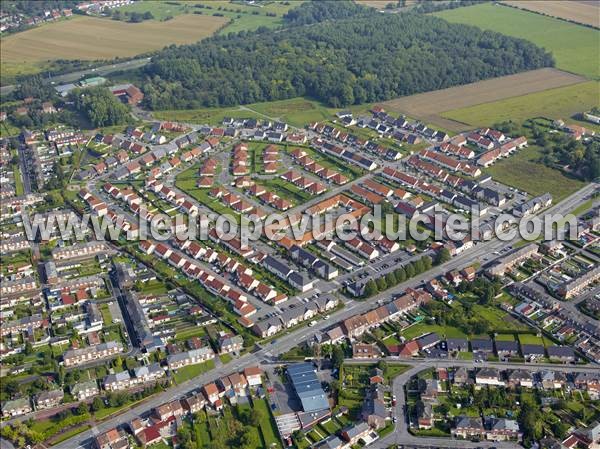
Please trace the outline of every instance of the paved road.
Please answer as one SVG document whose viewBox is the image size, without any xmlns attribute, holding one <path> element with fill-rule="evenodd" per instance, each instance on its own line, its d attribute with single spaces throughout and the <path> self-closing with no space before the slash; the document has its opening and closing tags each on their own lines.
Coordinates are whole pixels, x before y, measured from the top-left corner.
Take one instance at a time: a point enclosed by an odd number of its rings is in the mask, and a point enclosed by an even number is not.
<svg viewBox="0 0 600 449">
<path fill-rule="evenodd" d="M 346 307 L 331 315 L 328 319 L 320 321 L 310 329 L 302 328 L 281 336 L 255 353 L 247 354 L 237 359 L 235 369 L 239 370 L 260 363 L 262 360 L 275 357 L 312 338 L 316 332 L 323 331 L 340 321 L 358 313 L 364 313 L 373 307 L 376 301 L 389 299 L 410 287 L 414 287 L 427 280 L 432 279 L 450 270 L 460 269 L 477 261 L 481 262 L 491 260 L 490 255 L 499 250 L 520 240 L 516 237 L 510 242 L 494 240 L 478 244 L 445 264 L 436 267 L 423 274 L 375 296 L 364 302 L 350 301 Z M 106 420 L 91 429 L 55 446 L 56 449 L 70 449 L 89 444 L 89 440 L 95 435 L 127 422 L 150 411 L 154 407 L 175 399 L 197 389 L 202 385 L 233 371 L 233 366 L 222 366 L 189 380 L 151 398 L 142 404 L 127 410 L 120 415 Z M 597 188 L 598 184 L 590 184 L 540 215 L 544 216 L 548 214 L 567 213 L 585 201 L 585 198 Z M 471 361 L 436 361 L 427 361 L 434 366 L 444 366 L 443 364 L 457 365 L 465 363 L 469 366 L 485 366 Z M 577 367 L 552 365 L 553 369 L 564 368 L 575 371 Z M 511 365 L 490 363 L 489 366 L 509 366 Z M 536 369 L 544 366 L 541 364 L 535 364 Z"/>
<path fill-rule="evenodd" d="M 150 58 L 142 58 L 119 63 L 111 64 L 95 68 L 86 69 L 52 77 L 44 78 L 47 83 L 53 83 L 57 85 L 76 81 L 87 75 L 100 76 L 106 75 L 116 71 L 136 69 L 142 67 L 150 62 Z M 10 93 L 16 89 L 17 85 L 9 85 L 0 87 L 0 94 L 4 95 Z"/>
</svg>

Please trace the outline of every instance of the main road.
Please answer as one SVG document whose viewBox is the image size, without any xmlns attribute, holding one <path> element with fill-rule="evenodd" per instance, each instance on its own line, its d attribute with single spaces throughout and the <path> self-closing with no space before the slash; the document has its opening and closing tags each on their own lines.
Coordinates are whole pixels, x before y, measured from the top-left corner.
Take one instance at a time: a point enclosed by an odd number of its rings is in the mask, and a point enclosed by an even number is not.
<svg viewBox="0 0 600 449">
<path fill-rule="evenodd" d="M 200 388 L 203 384 L 211 382 L 217 378 L 273 358 L 308 340 L 313 338 L 314 334 L 325 330 L 338 322 L 356 314 L 364 313 L 374 307 L 375 302 L 388 300 L 409 287 L 415 287 L 448 271 L 463 268 L 475 262 L 491 261 L 490 255 L 519 241 L 520 237 L 516 236 L 510 241 L 503 241 L 496 239 L 480 243 L 444 264 L 437 266 L 426 272 L 375 296 L 364 302 L 349 301 L 348 306 L 332 314 L 329 318 L 320 321 L 312 328 L 302 328 L 281 336 L 256 352 L 245 354 L 230 364 L 221 366 L 171 388 L 150 398 L 139 405 L 135 406 L 116 416 L 112 417 L 81 433 L 55 446 L 56 449 L 72 449 L 78 447 L 88 447 L 92 437 L 147 413 L 152 409 L 166 402 L 172 401 Z M 595 183 L 591 183 L 541 214 L 542 217 L 551 214 L 566 214 L 584 202 L 599 186 Z M 450 365 L 484 366 L 470 361 L 427 361 L 415 362 L 420 366 L 441 366 L 446 363 Z M 552 365 L 553 369 L 564 369 L 559 365 Z M 569 366 L 569 371 L 575 371 L 574 367 Z M 598 370 L 597 366 L 588 369 Z M 523 363 L 515 366 L 524 367 Z M 535 367 L 543 367 L 540 363 Z M 502 363 L 498 366 L 508 366 Z M 498 364 L 489 364 L 490 367 Z"/>
</svg>

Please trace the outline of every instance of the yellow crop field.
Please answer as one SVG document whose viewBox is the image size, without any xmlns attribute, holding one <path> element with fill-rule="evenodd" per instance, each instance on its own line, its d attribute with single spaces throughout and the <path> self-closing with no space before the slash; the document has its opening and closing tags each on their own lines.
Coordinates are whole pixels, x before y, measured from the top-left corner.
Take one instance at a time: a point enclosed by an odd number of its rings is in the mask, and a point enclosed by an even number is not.
<svg viewBox="0 0 600 449">
<path fill-rule="evenodd" d="M 184 44 L 194 42 L 213 34 L 228 22 L 229 18 L 188 14 L 177 16 L 167 21 L 150 20 L 139 23 L 131 23 L 91 17 L 76 17 L 72 19 L 37 27 L 2 39 L 1 45 L 2 75 L 21 73 L 54 60 L 100 60 L 118 57 L 128 57 L 154 50 L 160 49 L 171 44 Z"/>
</svg>

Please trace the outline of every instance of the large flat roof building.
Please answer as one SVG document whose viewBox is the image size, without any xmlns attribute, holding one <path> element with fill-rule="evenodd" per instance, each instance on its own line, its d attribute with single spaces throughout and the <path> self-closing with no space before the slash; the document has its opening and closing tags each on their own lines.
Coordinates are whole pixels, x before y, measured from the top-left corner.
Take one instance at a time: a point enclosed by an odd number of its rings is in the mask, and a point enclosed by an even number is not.
<svg viewBox="0 0 600 449">
<path fill-rule="evenodd" d="M 310 412 L 327 409 L 329 408 L 329 402 L 326 395 L 321 386 L 321 383 L 317 376 L 315 367 L 310 363 L 302 363 L 288 366 L 287 371 L 288 375 L 296 393 L 301 401 L 302 407 L 304 412 Z"/>
</svg>

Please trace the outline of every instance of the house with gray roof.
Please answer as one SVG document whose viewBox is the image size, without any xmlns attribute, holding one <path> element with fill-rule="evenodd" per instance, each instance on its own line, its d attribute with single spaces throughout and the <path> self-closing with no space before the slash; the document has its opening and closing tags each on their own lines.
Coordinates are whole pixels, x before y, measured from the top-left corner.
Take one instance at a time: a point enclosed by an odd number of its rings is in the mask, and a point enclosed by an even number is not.
<svg viewBox="0 0 600 449">
<path fill-rule="evenodd" d="M 494 349 L 493 348 L 493 343 L 491 339 L 472 339 L 471 342 L 471 347 L 473 352 L 475 352 L 492 353 Z"/>
<path fill-rule="evenodd" d="M 514 340 L 510 341 L 504 341 L 496 340 L 495 344 L 496 346 L 496 350 L 498 357 L 509 357 L 518 355 L 519 347 L 518 342 Z"/>
<path fill-rule="evenodd" d="M 305 292 L 313 288 L 314 280 L 305 274 L 294 271 L 289 275 L 287 279 L 290 285 L 295 288 L 301 291 L 301 292 Z"/>
<path fill-rule="evenodd" d="M 285 280 L 295 271 L 289 267 L 286 263 L 274 257 L 269 255 L 264 259 L 262 263 L 265 268 L 271 272 L 284 280 Z"/>
<path fill-rule="evenodd" d="M 557 346 L 553 345 L 546 348 L 548 355 L 550 359 L 560 360 L 564 362 L 569 362 L 574 361 L 576 357 L 575 352 L 573 348 L 569 346 Z"/>
<path fill-rule="evenodd" d="M 425 350 L 435 346 L 436 345 L 441 342 L 441 337 L 437 333 L 434 332 L 427 334 L 420 337 L 415 340 L 418 345 L 420 350 Z"/>
<path fill-rule="evenodd" d="M 502 418 L 486 418 L 485 423 L 485 440 L 496 441 L 521 440 L 522 435 L 518 423 L 514 420 Z"/>
<path fill-rule="evenodd" d="M 522 354 L 524 358 L 531 360 L 545 357 L 545 350 L 543 345 L 533 344 L 522 344 L 521 347 Z"/>
<path fill-rule="evenodd" d="M 447 344 L 447 348 L 448 352 L 458 351 L 459 352 L 468 351 L 468 340 L 464 338 L 447 338 L 446 342 Z"/>
<path fill-rule="evenodd" d="M 477 438 L 482 438 L 484 434 L 484 429 L 482 420 L 479 418 L 464 416 L 460 416 L 455 419 L 455 423 L 451 430 L 451 432 L 454 437 L 466 439 Z"/>
</svg>

